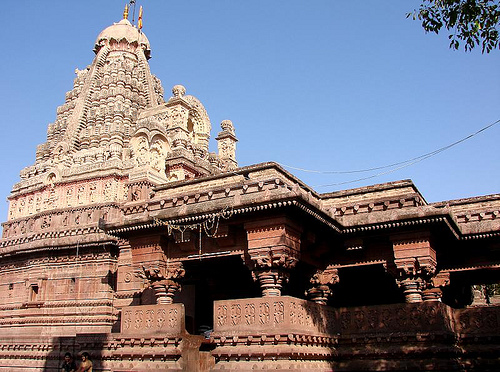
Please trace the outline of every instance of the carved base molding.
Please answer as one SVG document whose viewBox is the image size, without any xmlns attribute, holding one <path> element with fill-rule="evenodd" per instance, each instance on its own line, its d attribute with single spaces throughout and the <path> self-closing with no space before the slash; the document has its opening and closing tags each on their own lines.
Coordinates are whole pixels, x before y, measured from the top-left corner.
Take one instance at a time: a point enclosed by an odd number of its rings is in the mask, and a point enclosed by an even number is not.
<svg viewBox="0 0 500 372">
<path fill-rule="evenodd" d="M 184 327 L 184 309 L 182 304 L 132 306 L 123 308 L 121 333 L 85 333 L 68 337 L 37 334 L 12 335 L 0 334 L 0 369 L 11 371 L 56 371 L 66 351 L 75 354 L 85 351 L 91 355 L 96 371 L 179 371 L 204 372 L 224 370 L 250 371 L 255 370 L 331 371 L 336 370 L 498 370 L 500 366 L 500 306 L 478 307 L 456 310 L 438 302 L 345 308 L 336 309 L 304 300 L 286 296 L 218 301 L 214 302 L 214 330 L 210 340 L 188 334 Z M 211 347 L 215 348 L 211 351 L 199 351 Z"/>
<path fill-rule="evenodd" d="M 458 370 L 471 367 L 497 369 L 500 365 L 497 357 L 500 351 L 500 307 L 489 307 L 455 310 L 439 302 L 413 303 L 336 309 L 291 297 L 283 296 L 255 299 L 228 300 L 214 302 L 214 330 L 211 340 L 216 346 L 212 353 L 216 359 L 215 370 L 291 370 L 307 371 L 412 369 L 417 370 Z"/>
</svg>

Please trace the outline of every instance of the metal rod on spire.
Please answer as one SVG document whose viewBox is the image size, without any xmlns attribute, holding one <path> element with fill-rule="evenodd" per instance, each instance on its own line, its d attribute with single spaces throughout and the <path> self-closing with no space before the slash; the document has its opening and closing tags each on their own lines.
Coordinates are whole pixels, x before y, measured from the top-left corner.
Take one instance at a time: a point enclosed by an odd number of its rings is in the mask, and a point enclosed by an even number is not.
<svg viewBox="0 0 500 372">
<path fill-rule="evenodd" d="M 134 0 L 130 0 L 129 5 L 129 9 L 133 4 L 133 12 L 132 25 L 135 21 L 135 9 L 136 1 Z"/>
</svg>

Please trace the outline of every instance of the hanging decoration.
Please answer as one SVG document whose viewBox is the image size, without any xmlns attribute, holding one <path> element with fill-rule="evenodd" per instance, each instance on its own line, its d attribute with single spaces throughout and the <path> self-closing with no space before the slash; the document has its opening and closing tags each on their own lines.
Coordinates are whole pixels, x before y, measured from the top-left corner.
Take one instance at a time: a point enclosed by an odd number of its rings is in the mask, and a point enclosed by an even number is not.
<svg viewBox="0 0 500 372">
<path fill-rule="evenodd" d="M 212 238 L 216 236 L 218 231 L 219 225 L 221 219 L 228 219 L 233 216 L 234 212 L 232 207 L 226 207 L 218 212 L 212 214 L 205 220 L 197 223 L 189 224 L 173 224 L 163 220 L 153 217 L 154 223 L 167 227 L 168 236 L 172 236 L 175 231 L 180 232 L 182 242 L 184 239 L 184 233 L 187 231 L 191 231 L 198 232 L 199 237 L 198 242 L 199 254 L 200 260 L 202 255 L 202 233 L 204 232 L 207 237 Z"/>
</svg>

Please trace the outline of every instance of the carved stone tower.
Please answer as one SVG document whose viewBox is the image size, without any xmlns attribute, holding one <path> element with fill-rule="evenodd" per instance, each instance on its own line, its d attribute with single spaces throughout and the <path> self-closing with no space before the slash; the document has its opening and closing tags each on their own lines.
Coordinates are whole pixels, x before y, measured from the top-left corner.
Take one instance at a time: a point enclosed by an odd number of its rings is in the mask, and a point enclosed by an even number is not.
<svg viewBox="0 0 500 372">
<path fill-rule="evenodd" d="M 55 229 L 70 223 L 66 218 L 59 222 L 54 215 L 52 219 L 49 211 L 106 203 L 118 203 L 146 198 L 149 189 L 155 185 L 217 173 L 236 167 L 234 129 L 230 121 L 222 121 L 224 130 L 219 136 L 219 155 L 208 151 L 211 126 L 210 120 L 205 109 L 198 99 L 186 94 L 186 88 L 177 84 L 172 90 L 173 96 L 165 102 L 163 95 L 164 91 L 159 79 L 151 74 L 149 67 L 150 45 L 147 36 L 125 19 L 102 31 L 96 39 L 94 50 L 96 56 L 91 65 L 82 70 L 75 70 L 76 76 L 73 89 L 66 94 L 65 103 L 57 109 L 56 121 L 48 126 L 47 141 L 37 147 L 35 164 L 21 170 L 21 181 L 14 186 L 10 198 L 9 221 L 19 221 L 13 226 L 6 225 L 5 237 L 11 237 L 22 233 L 23 220 L 43 213 L 45 217 L 32 231 L 54 224 Z M 103 211 L 101 217 L 109 218 L 109 211 Z"/>
</svg>

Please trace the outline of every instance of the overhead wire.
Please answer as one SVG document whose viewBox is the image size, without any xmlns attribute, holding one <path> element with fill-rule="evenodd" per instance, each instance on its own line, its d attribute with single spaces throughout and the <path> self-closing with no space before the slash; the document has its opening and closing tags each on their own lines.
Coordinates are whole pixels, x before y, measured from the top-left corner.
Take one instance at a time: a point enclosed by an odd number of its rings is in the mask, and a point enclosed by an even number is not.
<svg viewBox="0 0 500 372">
<path fill-rule="evenodd" d="M 391 169 L 368 176 L 352 180 L 321 185 L 315 185 L 315 187 L 321 187 L 336 186 L 351 183 L 353 183 L 369 179 L 392 173 L 396 171 L 410 166 L 424 160 L 436 155 L 470 139 L 492 127 L 500 122 L 500 119 L 492 123 L 452 143 L 435 150 L 413 158 L 387 165 L 363 169 L 355 170 L 341 171 L 331 170 L 325 171 L 308 169 L 296 167 L 278 162 L 278 164 L 286 168 L 310 173 L 327 174 L 343 174 L 364 173 L 379 170 L 391 168 Z"/>
</svg>

